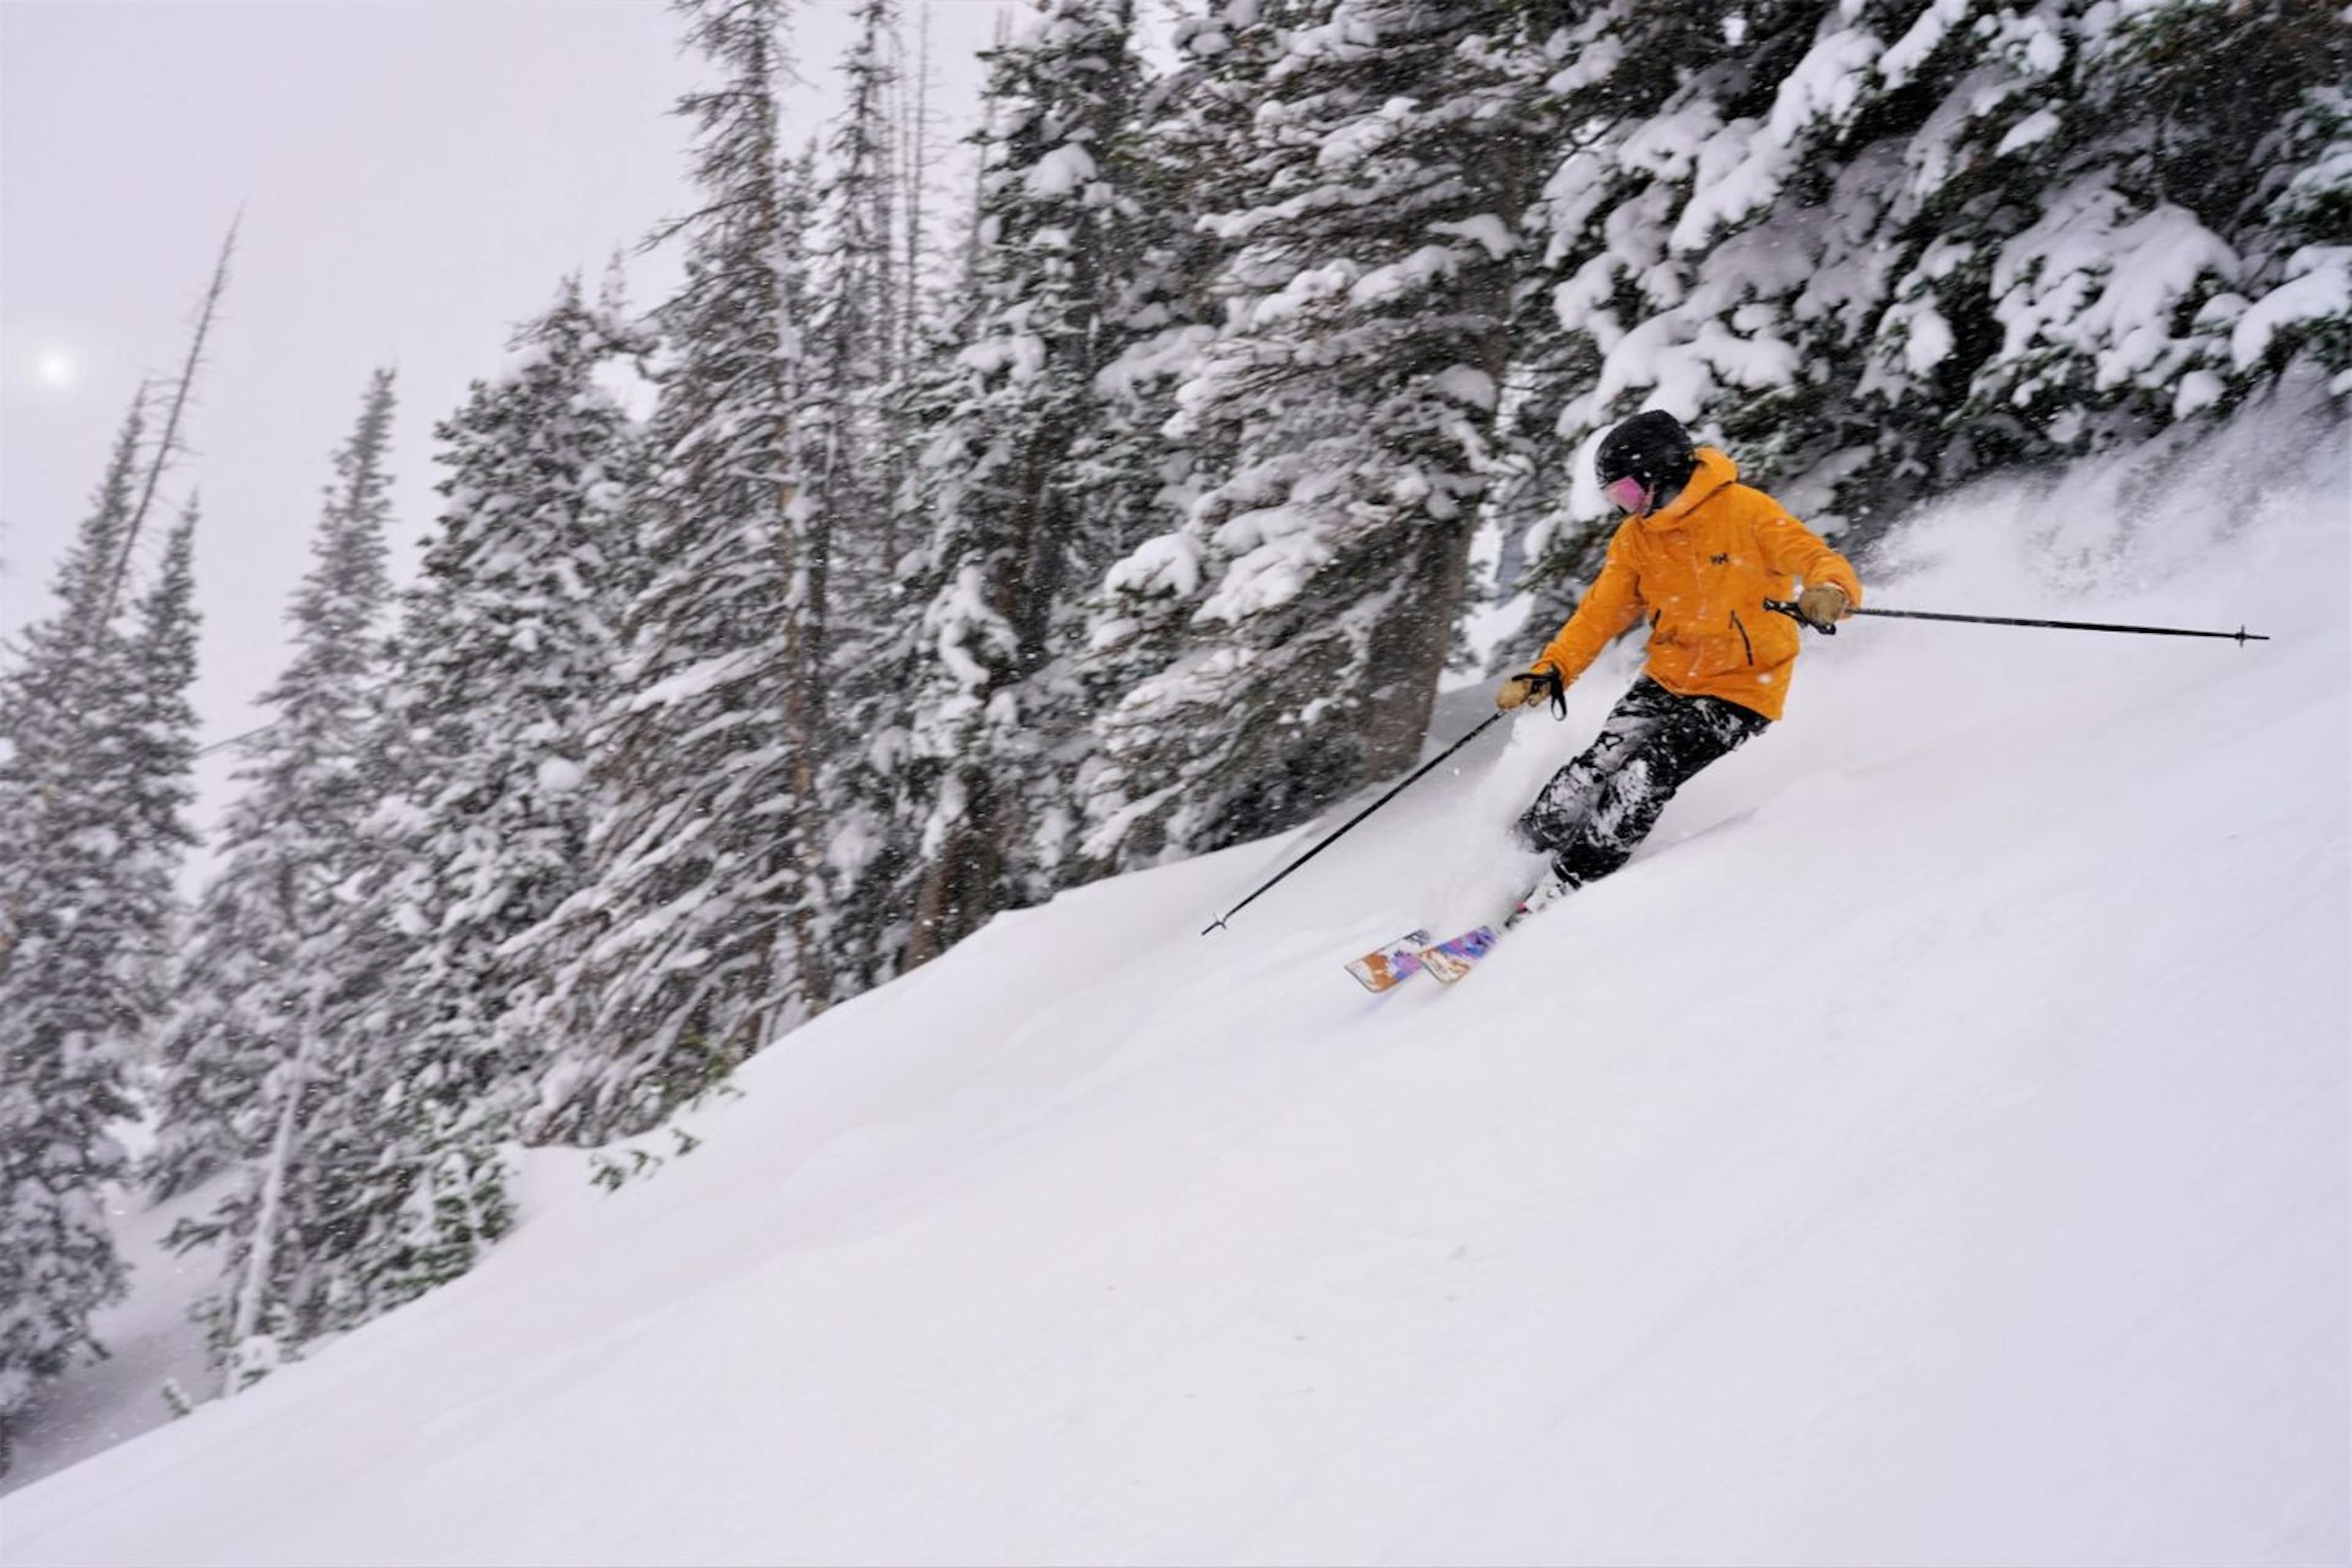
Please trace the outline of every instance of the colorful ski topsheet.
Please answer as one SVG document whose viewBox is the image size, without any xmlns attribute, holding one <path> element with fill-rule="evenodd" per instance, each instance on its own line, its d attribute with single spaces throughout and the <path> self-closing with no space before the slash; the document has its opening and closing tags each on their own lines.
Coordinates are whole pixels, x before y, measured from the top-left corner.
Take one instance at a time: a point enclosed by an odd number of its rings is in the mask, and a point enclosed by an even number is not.
<svg viewBox="0 0 2352 1568">
<path fill-rule="evenodd" d="M 1345 968 L 1368 990 L 1378 994 L 1397 985 L 1423 966 L 1419 952 L 1430 942 L 1430 932 L 1420 929 L 1349 963 Z"/>
<path fill-rule="evenodd" d="M 1482 925 L 1448 941 L 1424 949 L 1418 955 L 1422 966 L 1427 969 L 1435 979 L 1449 984 L 1455 983 L 1493 949 L 1500 938 L 1495 927 Z"/>
</svg>

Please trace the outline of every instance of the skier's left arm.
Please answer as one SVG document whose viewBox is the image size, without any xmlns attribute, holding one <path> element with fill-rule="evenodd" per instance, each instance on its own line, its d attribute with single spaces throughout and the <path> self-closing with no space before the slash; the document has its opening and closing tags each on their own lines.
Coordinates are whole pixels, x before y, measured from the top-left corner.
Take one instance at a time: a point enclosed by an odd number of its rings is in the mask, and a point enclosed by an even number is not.
<svg viewBox="0 0 2352 1568">
<path fill-rule="evenodd" d="M 1757 535 L 1769 569 L 1799 579 L 1803 591 L 1800 597 L 1823 598 L 1818 590 L 1832 589 L 1843 596 L 1848 608 L 1860 605 L 1864 592 L 1852 564 L 1801 522 L 1777 506 L 1770 504 L 1758 523 Z"/>
</svg>

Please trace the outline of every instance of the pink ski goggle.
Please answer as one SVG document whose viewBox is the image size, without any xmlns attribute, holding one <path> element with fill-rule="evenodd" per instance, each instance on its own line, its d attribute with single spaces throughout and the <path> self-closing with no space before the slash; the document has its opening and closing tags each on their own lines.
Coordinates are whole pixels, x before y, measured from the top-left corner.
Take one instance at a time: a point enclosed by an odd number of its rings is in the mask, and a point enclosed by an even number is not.
<svg viewBox="0 0 2352 1568">
<path fill-rule="evenodd" d="M 1638 479 L 1628 476 L 1612 481 L 1603 487 L 1605 496 L 1621 510 L 1630 512 L 1639 512 L 1645 508 L 1649 498 L 1647 489 Z"/>
</svg>

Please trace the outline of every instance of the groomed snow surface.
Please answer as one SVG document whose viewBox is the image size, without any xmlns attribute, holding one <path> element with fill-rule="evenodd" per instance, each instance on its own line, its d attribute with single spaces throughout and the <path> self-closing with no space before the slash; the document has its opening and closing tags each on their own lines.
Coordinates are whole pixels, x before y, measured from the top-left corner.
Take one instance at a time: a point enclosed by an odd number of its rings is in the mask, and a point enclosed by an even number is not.
<svg viewBox="0 0 2352 1568">
<path fill-rule="evenodd" d="M 2085 465 L 2058 489 L 1979 489 L 1921 518 L 1871 580 L 1877 605 L 2256 628 L 2261 645 L 1866 621 L 1808 646 L 1787 721 L 1688 789 L 1634 865 L 1523 929 L 1461 987 L 1363 995 L 1339 964 L 1384 937 L 1486 916 L 1517 878 L 1501 825 L 1591 734 L 1633 668 L 1623 646 L 1574 691 L 1567 724 L 1532 714 L 1473 748 L 1212 938 L 1199 928 L 1321 828 L 1087 888 L 997 922 L 937 963 L 828 1015 L 747 1067 L 740 1097 L 689 1119 L 701 1147 L 612 1194 L 589 1187 L 577 1152 L 533 1155 L 524 1226 L 474 1274 L 265 1381 L 16 1493 L 4 1506 L 8 1563 L 2315 1563 L 2352 1555 L 2347 1513 L 2347 896 L 2352 888 L 2347 433 L 2271 409 L 2197 455 Z M 1486 699 L 1465 690 L 1440 710 L 1437 741 L 1460 733 Z"/>
</svg>

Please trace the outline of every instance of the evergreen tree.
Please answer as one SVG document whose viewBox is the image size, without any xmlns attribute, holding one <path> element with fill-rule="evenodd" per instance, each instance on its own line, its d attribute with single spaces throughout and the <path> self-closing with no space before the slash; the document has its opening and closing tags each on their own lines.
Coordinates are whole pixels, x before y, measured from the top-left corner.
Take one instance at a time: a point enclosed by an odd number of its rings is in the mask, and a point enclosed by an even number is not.
<svg viewBox="0 0 2352 1568">
<path fill-rule="evenodd" d="M 593 801 L 586 773 L 618 646 L 628 502 L 641 485 L 643 456 L 635 426 L 597 378 L 603 366 L 648 346 L 610 302 L 591 309 L 572 279 L 551 307 L 517 334 L 517 360 L 499 379 L 477 383 L 465 406 L 439 426 L 445 505 L 417 585 L 405 595 L 392 707 L 396 792 L 371 826 L 382 844 L 360 925 L 399 935 L 377 1033 L 399 1086 L 387 1130 L 396 1150 L 380 1168 L 386 1213 L 412 1212 L 408 1185 L 426 1165 L 495 1173 L 494 1144 L 512 1133 L 541 1079 L 560 1102 L 576 1043 L 541 1033 L 531 1005 L 541 964 L 557 956 L 533 936 L 566 900 L 585 889 Z"/>
<path fill-rule="evenodd" d="M 1254 0 L 1223 0 L 1176 24 L 1177 68 L 1146 83 L 1120 153 L 1132 187 L 1134 237 L 1119 314 L 1130 331 L 1119 353 L 1096 379 L 1102 436 L 1076 479 L 1122 527 L 1109 547 L 1110 571 L 1097 568 L 1084 595 L 1087 618 L 1077 669 L 1091 721 L 1074 784 L 1089 827 L 1070 869 L 1073 880 L 1152 860 L 1166 849 L 1167 797 L 1151 791 L 1129 792 L 1129 763 L 1142 752 L 1147 729 L 1120 716 L 1128 694 L 1191 656 L 1199 641 L 1191 618 L 1199 603 L 1200 577 L 1182 529 L 1207 490 L 1233 469 L 1239 450 L 1233 427 L 1183 419 L 1179 395 L 1198 374 L 1227 316 L 1219 284 L 1230 248 L 1198 214 L 1224 195 L 1234 147 L 1248 145 L 1270 71 L 1286 54 L 1285 24 L 1297 6 Z"/>
<path fill-rule="evenodd" d="M 104 1353 L 90 1333 L 91 1314 L 124 1294 L 128 1276 L 104 1215 L 104 1187 L 127 1174 L 127 1158 L 108 1125 L 134 1113 L 127 1068 L 162 1014 L 163 968 L 175 919 L 174 870 L 193 835 L 185 821 L 196 740 L 188 689 L 194 676 L 194 510 L 170 535 L 152 588 L 122 616 L 115 608 L 132 520 L 142 420 L 135 403 L 91 509 L 58 574 L 58 612 L 27 631 L 21 660 L 0 679 L 0 710 L 8 725 L 0 756 L 0 816 L 9 822 L 4 878 L 6 925 L 0 932 L 0 1426 L 34 1389 L 85 1353 Z"/>
<path fill-rule="evenodd" d="M 908 432 L 903 312 L 908 306 L 898 227 L 908 216 L 898 151 L 898 8 L 896 0 L 859 0 L 855 40 L 841 68 L 845 101 L 816 161 L 814 238 L 807 266 L 808 312 L 802 405 L 797 416 L 806 544 L 820 566 L 827 627 L 826 722 L 818 787 L 826 805 L 822 835 L 833 913 L 824 954 L 828 987 L 844 994 L 873 984 L 889 972 L 904 859 L 889 839 L 890 770 L 902 749 L 908 542 L 902 535 Z"/>
<path fill-rule="evenodd" d="M 112 623 L 114 564 L 128 536 L 145 423 L 146 390 L 142 386 L 119 432 L 103 479 L 54 586 L 60 606 L 53 617 L 28 627 L 11 668 L 0 676 L 0 964 L 12 952 L 41 883 L 41 856 L 54 839 L 46 824 L 60 798 L 59 777 L 80 745 L 93 650 L 104 647 L 103 629 Z"/>
<path fill-rule="evenodd" d="M 592 311 L 575 280 L 515 339 L 516 362 L 440 426 L 446 505 L 392 646 L 387 697 L 362 767 L 376 801 L 359 819 L 320 951 L 333 974 L 316 1003 L 317 1030 L 361 1088 L 336 1100 L 321 1164 L 335 1171 L 333 1247 L 310 1262 L 315 1286 L 274 1316 L 267 1301 L 249 1314 L 279 1341 L 352 1325 L 465 1272 L 514 1220 L 506 1145 L 521 1131 L 536 1084 L 564 1070 L 556 1047 L 532 1031 L 533 931 L 582 885 L 591 801 L 582 789 L 591 724 L 602 702 L 615 637 L 615 557 L 622 553 L 621 510 L 638 477 L 635 430 L 595 374 L 614 356 L 645 346 L 617 317 L 617 300 Z M 248 1367 L 286 1346 L 247 1344 L 239 1357 Z"/>
<path fill-rule="evenodd" d="M 2052 461 L 2230 407 L 2306 352 L 2332 373 L 2344 368 L 2352 251 L 2324 242 L 2348 201 L 2343 94 L 2352 28 L 2314 0 L 2217 6 L 2179 0 L 2126 9 L 2073 1 L 2032 9 L 1816 1 L 1717 16 L 1615 3 L 1591 7 L 1572 28 L 1575 62 L 1554 79 L 1559 121 L 1576 130 L 1551 174 L 1543 205 L 1557 358 L 1570 384 L 1553 417 L 1559 449 L 1579 453 L 1612 421 L 1644 405 L 1664 406 L 1733 446 L 1747 468 L 1824 530 L 1864 542 L 1916 499 L 1999 467 Z M 1537 577 L 1564 586 L 1587 575 L 1609 524 L 1590 489 L 1556 508 L 1532 539 Z"/>
<path fill-rule="evenodd" d="M 151 1045 L 169 1007 L 175 944 L 185 910 L 176 889 L 184 856 L 200 841 L 190 817 L 194 803 L 199 719 L 191 696 L 196 675 L 201 616 L 194 605 L 194 545 L 201 509 L 193 496 L 168 536 L 149 587 L 135 605 L 130 686 L 121 721 L 123 851 L 115 893 L 124 924 L 121 956 L 138 1006 L 137 1047 Z"/>
<path fill-rule="evenodd" d="M 1113 559 L 1120 522 L 1107 510 L 1114 497 L 1082 487 L 1081 472 L 1097 456 L 1103 424 L 1096 379 L 1130 335 L 1117 315 L 1136 226 L 1113 159 L 1140 89 L 1129 0 L 1045 0 L 1020 34 L 990 54 L 983 173 L 968 339 L 954 358 L 960 395 L 925 459 L 935 524 L 905 794 L 924 866 L 907 957 L 919 963 L 976 928 L 997 910 L 1049 893 L 1075 845 L 1071 742 L 1084 733 L 1087 710 L 1071 655 L 1081 635 L 1078 600 Z"/>
<path fill-rule="evenodd" d="M 174 1243 L 226 1242 L 227 1287 L 215 1311 L 235 1379 L 268 1363 L 282 1344 L 351 1323 L 366 1310 L 364 1284 L 338 1268 L 360 1238 L 346 1200 L 355 1173 L 373 1159 L 369 1106 L 384 1083 L 381 1065 L 356 1049 L 364 1034 L 338 1035 L 330 1021 L 352 998 L 345 914 L 351 880 L 365 868 L 363 826 L 378 798 L 371 773 L 383 726 L 388 438 L 394 402 L 392 373 L 373 376 L 352 439 L 337 453 L 309 571 L 292 599 L 295 656 L 264 700 L 273 721 L 243 742 L 242 794 L 226 821 L 223 863 L 199 904 L 163 1052 L 166 1076 L 152 1178 L 162 1192 L 179 1191 L 224 1165 L 244 1173 L 208 1218 L 182 1224 Z"/>
<path fill-rule="evenodd" d="M 1096 846 L 1106 850 L 1204 849 L 1276 830 L 1416 752 L 1465 584 L 1468 546 L 1492 467 L 1494 421 L 1511 354 L 1522 218 L 1536 195 L 1551 115 L 1537 89 L 1556 63 L 1528 31 L 1536 7 L 1410 0 L 1321 0 L 1240 22 L 1216 52 L 1261 98 L 1234 139 L 1212 148 L 1223 205 L 1204 220 L 1227 250 L 1218 283 L 1230 322 L 1180 392 L 1178 434 L 1226 463 L 1181 530 L 1144 543 L 1113 578 L 1139 627 L 1186 625 L 1166 668 L 1132 687 L 1103 722 L 1107 766 L 1096 773 Z"/>
<path fill-rule="evenodd" d="M 605 799 L 590 847 L 595 886 L 569 903 L 559 923 L 572 953 L 544 1005 L 545 1028 L 565 1032 L 593 1053 L 541 1122 L 543 1135 L 589 1143 L 649 1126 L 786 1026 L 828 1004 L 828 893 L 821 790 L 828 643 L 822 562 L 814 556 L 798 469 L 808 191 L 778 143 L 778 94 L 790 79 L 782 0 L 688 0 L 688 41 L 712 60 L 723 80 L 681 101 L 698 131 L 694 169 L 699 211 L 666 232 L 687 242 L 685 286 L 656 316 L 665 343 L 638 547 L 650 562 L 650 580 L 631 608 L 594 782 Z"/>
<path fill-rule="evenodd" d="M 897 377 L 902 291 L 897 273 L 896 222 L 901 205 L 894 136 L 898 0 L 858 0 L 856 39 L 841 68 L 845 101 L 825 141 L 814 216 L 816 239 L 806 260 L 809 302 L 803 348 L 803 405 L 796 426 L 803 448 L 804 528 L 821 586 L 836 552 L 887 579 L 898 557 L 887 503 L 898 457 L 888 438 L 888 397 Z"/>
<path fill-rule="evenodd" d="M 1998 72 L 2004 100 L 1957 139 L 1953 153 L 1961 166 L 2028 173 L 2031 194 L 2021 202 L 2011 173 L 2003 199 L 2034 219 L 2020 227 L 1979 194 L 1935 214 L 1972 253 L 1956 266 L 1916 229 L 1903 236 L 1922 263 L 1895 290 L 1896 310 L 1910 306 L 1899 336 L 1906 372 L 1937 343 L 1927 311 L 1951 299 L 1955 343 L 1927 387 L 1938 390 L 1970 371 L 1958 407 L 1941 406 L 1938 435 L 1959 437 L 1914 462 L 1946 481 L 1995 462 L 2047 460 L 2145 436 L 2179 417 L 2224 413 L 2273 379 L 2306 344 L 2329 372 L 2352 367 L 2352 257 L 2342 218 L 2352 204 L 2345 81 L 2352 79 L 2352 20 L 2313 0 L 2276 0 L 2224 7 L 2176 0 L 2118 16 L 2088 4 L 2032 21 L 2001 17 L 1984 36 L 1973 75 Z M 1974 364 L 1959 328 L 1988 307 L 2000 341 Z M 1917 375 L 1896 376 L 1888 353 L 1878 361 L 1901 414 L 1924 401 Z M 1985 299 L 1952 299 L 1953 279 L 1979 279 Z"/>
<path fill-rule="evenodd" d="M 868 574 L 840 639 L 837 660 L 840 717 L 835 728 L 837 785 L 853 833 L 837 837 L 834 858 L 841 876 L 834 967 L 845 994 L 882 984 L 898 973 L 905 961 L 925 868 L 920 850 L 923 784 L 937 775 L 913 756 L 913 732 L 924 715 L 922 676 L 932 660 L 920 614 L 935 584 L 932 530 L 934 490 L 924 459 L 961 405 L 966 374 L 956 361 L 976 311 L 960 290 L 948 288 L 918 301 L 918 321 L 895 392 L 888 437 L 897 449 L 898 479 L 887 502 L 895 558 L 886 581 L 878 572 Z"/>
</svg>

